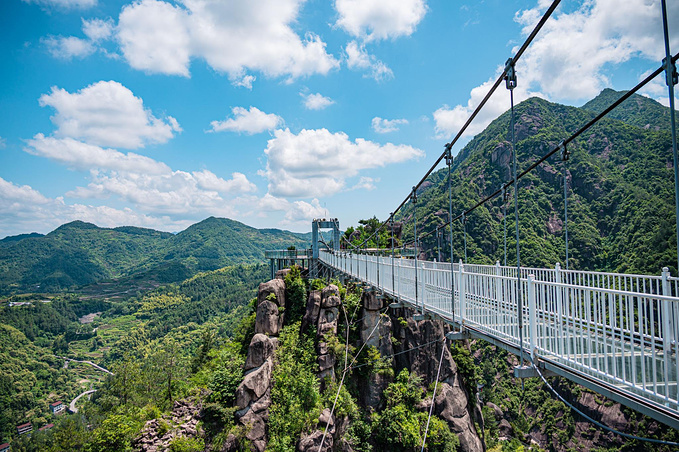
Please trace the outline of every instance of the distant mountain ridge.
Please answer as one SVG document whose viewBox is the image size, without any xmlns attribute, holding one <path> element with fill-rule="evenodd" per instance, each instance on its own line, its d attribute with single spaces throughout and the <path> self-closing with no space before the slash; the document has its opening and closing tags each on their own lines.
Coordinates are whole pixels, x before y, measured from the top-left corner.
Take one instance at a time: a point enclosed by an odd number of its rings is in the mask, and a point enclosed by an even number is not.
<svg viewBox="0 0 679 452">
<path fill-rule="evenodd" d="M 575 269 L 657 274 L 666 266 L 676 275 L 673 163 L 669 125 L 669 109 L 649 98 L 635 94 L 568 145 L 571 156 L 565 164 L 568 183 L 568 220 L 570 267 Z M 563 177 L 564 165 L 558 152 L 519 181 L 519 202 L 521 263 L 528 266 L 551 267 L 565 259 Z M 512 148 L 509 131 L 510 113 L 506 111 L 470 141 L 455 158 L 453 165 L 453 216 L 458 215 L 498 189 L 512 178 Z M 534 97 L 516 105 L 516 146 L 519 173 L 551 150 L 625 93 L 607 89 L 580 108 L 562 105 Z M 498 197 L 467 215 L 466 238 L 467 262 L 489 264 L 504 261 L 503 244 L 502 202 Z M 448 210 L 447 168 L 432 173 L 418 197 L 418 233 L 423 235 L 421 250 L 432 259 L 437 253 L 437 242 L 432 230 L 446 221 Z M 509 266 L 516 262 L 513 191 L 507 203 L 507 255 Z M 455 221 L 453 235 L 454 261 L 464 259 L 465 236 L 461 222 Z M 413 240 L 413 208 L 409 203 L 397 219 L 403 221 L 406 240 Z M 441 249 L 444 260 L 450 256 L 447 245 Z"/>
<path fill-rule="evenodd" d="M 0 242 L 0 293 L 6 294 L 15 291 L 57 291 L 93 283 L 102 280 L 138 274 L 164 282 L 183 280 L 198 271 L 212 270 L 229 265 L 264 261 L 264 250 L 283 248 L 290 246 L 306 247 L 308 243 L 304 235 L 277 229 L 257 229 L 231 219 L 210 217 L 176 234 L 129 226 L 113 228 L 102 228 L 90 223 L 75 221 L 63 225 L 45 235 L 33 233 L 3 238 Z"/>
</svg>

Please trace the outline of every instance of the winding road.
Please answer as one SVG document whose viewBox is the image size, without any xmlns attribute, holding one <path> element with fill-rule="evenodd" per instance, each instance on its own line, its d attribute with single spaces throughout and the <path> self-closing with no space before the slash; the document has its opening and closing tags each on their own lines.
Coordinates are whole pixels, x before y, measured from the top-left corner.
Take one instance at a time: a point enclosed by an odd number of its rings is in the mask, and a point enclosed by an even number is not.
<svg viewBox="0 0 679 452">
<path fill-rule="evenodd" d="M 107 373 L 111 375 L 115 375 L 112 372 L 90 361 L 82 361 L 69 358 L 55 355 L 58 358 L 66 360 L 67 362 L 69 361 L 88 364 L 89 365 L 103 372 Z"/>
<path fill-rule="evenodd" d="M 78 409 L 76 408 L 76 404 L 79 399 L 83 396 L 90 394 L 97 391 L 96 389 L 92 389 L 84 392 L 80 394 L 70 402 L 69 406 L 69 410 L 73 413 L 77 413 Z"/>
</svg>

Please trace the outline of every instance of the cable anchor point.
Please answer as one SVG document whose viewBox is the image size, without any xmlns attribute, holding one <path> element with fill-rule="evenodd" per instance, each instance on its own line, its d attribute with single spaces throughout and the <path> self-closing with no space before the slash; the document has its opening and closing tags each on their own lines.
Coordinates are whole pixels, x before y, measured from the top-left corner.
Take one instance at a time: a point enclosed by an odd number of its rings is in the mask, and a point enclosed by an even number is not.
<svg viewBox="0 0 679 452">
<path fill-rule="evenodd" d="M 510 57 L 506 62 L 505 67 L 505 80 L 507 89 L 512 90 L 517 87 L 517 80 L 513 58 Z"/>
</svg>

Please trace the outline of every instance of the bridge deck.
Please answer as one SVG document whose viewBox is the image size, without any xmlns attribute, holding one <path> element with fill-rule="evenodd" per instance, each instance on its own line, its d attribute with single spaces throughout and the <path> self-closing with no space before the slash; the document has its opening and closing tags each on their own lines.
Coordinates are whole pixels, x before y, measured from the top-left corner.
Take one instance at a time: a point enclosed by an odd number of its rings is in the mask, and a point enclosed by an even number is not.
<svg viewBox="0 0 679 452">
<path fill-rule="evenodd" d="M 544 368 L 568 378 L 679 430 L 679 411 L 677 339 L 679 335 L 679 279 L 671 277 L 666 271 L 660 276 L 628 275 L 608 273 L 568 271 L 560 269 L 522 269 L 519 279 L 515 267 L 454 264 L 427 262 L 405 259 L 354 254 L 321 252 L 320 261 L 325 265 L 368 284 L 422 312 L 432 313 L 476 336 L 518 354 L 522 347 L 525 355 Z M 519 305 L 523 316 L 523 348 L 519 340 Z"/>
</svg>

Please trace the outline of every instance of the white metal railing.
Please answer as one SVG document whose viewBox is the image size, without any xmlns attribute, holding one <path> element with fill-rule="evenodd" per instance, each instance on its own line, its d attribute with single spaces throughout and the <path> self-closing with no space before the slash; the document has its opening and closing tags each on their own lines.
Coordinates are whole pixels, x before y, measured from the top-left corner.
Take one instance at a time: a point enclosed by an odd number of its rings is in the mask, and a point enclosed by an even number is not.
<svg viewBox="0 0 679 452">
<path fill-rule="evenodd" d="M 630 392 L 679 415 L 677 340 L 679 336 L 679 278 L 671 277 L 665 268 L 660 276 L 565 270 L 557 264 L 554 269 L 522 268 L 519 280 L 516 268 L 497 265 L 455 264 L 442 263 L 347 253 L 333 253 L 321 251 L 320 258 L 325 264 L 376 287 L 399 300 L 408 302 L 420 309 L 433 312 L 519 348 L 518 299 L 522 301 L 524 327 L 523 347 L 534 359 L 538 357 L 590 376 L 620 390 Z"/>
</svg>

